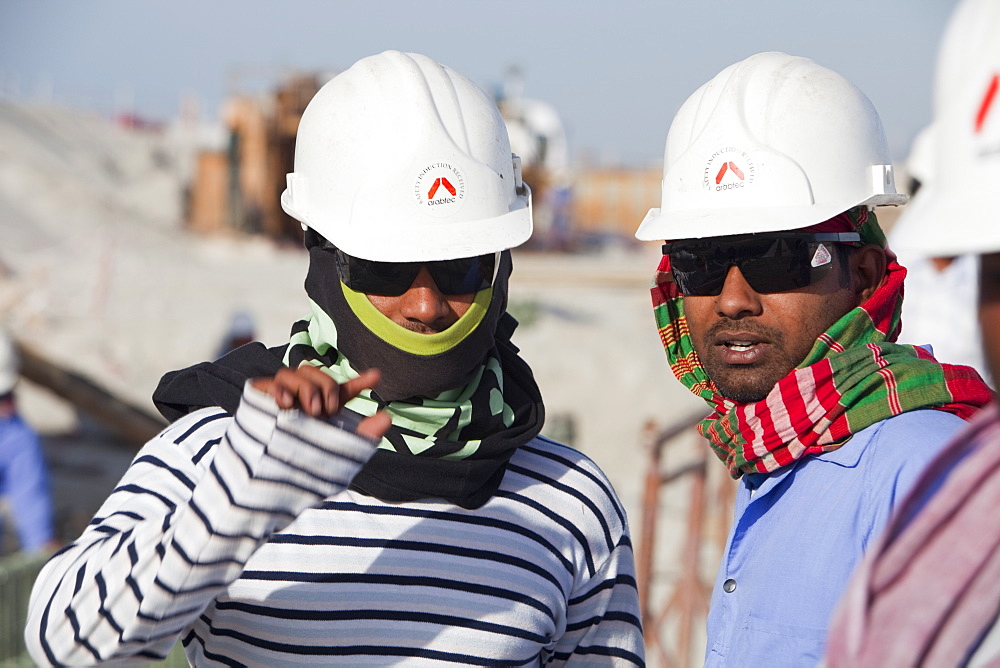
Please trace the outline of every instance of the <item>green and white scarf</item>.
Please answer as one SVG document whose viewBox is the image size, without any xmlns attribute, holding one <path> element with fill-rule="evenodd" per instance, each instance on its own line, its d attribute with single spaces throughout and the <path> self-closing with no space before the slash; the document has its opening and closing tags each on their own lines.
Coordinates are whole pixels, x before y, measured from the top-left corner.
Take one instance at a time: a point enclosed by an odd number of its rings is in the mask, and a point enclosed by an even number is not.
<svg viewBox="0 0 1000 668">
<path fill-rule="evenodd" d="M 370 390 L 366 390 L 346 404 L 345 408 L 360 416 L 370 416 L 380 409 L 386 410 L 392 418 L 393 429 L 380 441 L 379 448 L 403 454 L 433 457 L 450 460 L 462 460 L 477 455 L 483 445 L 483 437 L 492 432 L 504 432 L 515 425 L 514 408 L 505 401 L 503 368 L 497 356 L 489 355 L 467 385 L 446 391 L 433 398 L 421 397 L 385 402 Z M 316 366 L 342 384 L 359 375 L 344 355 L 335 348 L 336 327 L 331 318 L 315 302 L 311 302 L 312 315 L 294 326 L 283 363 L 293 369 L 304 363 Z"/>
</svg>

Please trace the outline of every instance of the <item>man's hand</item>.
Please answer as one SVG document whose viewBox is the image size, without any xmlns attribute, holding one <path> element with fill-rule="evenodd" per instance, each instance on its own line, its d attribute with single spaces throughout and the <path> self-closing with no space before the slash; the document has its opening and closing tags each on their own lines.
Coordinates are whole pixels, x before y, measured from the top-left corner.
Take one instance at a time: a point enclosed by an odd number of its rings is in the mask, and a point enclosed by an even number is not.
<svg viewBox="0 0 1000 668">
<path fill-rule="evenodd" d="M 323 419 L 337 414 L 345 403 L 359 394 L 362 390 L 373 388 L 380 379 L 380 372 L 374 368 L 363 372 L 358 377 L 340 385 L 324 372 L 310 365 L 303 365 L 296 369 L 282 368 L 273 377 L 252 379 L 252 384 L 255 389 L 271 395 L 282 410 L 296 408 L 313 417 Z M 386 411 L 381 411 L 362 420 L 356 431 L 358 435 L 371 440 L 379 440 L 389 428 L 391 420 Z"/>
</svg>

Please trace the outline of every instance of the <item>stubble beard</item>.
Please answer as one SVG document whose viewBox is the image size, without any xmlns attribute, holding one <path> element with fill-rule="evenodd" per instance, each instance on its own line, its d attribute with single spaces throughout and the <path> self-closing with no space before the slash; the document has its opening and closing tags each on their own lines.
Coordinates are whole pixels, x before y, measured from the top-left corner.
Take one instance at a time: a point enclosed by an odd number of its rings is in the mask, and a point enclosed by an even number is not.
<svg viewBox="0 0 1000 668">
<path fill-rule="evenodd" d="M 785 338 L 780 331 L 745 322 L 735 325 L 732 321 L 722 320 L 713 325 L 702 338 L 701 346 L 695 346 L 703 367 L 721 395 L 737 403 L 752 403 L 764 400 L 779 381 L 793 371 L 802 360 L 789 353 L 785 345 Z M 721 330 L 736 328 L 761 336 L 770 342 L 765 361 L 749 364 L 727 364 L 719 358 L 720 350 L 713 342 L 716 334 Z"/>
</svg>

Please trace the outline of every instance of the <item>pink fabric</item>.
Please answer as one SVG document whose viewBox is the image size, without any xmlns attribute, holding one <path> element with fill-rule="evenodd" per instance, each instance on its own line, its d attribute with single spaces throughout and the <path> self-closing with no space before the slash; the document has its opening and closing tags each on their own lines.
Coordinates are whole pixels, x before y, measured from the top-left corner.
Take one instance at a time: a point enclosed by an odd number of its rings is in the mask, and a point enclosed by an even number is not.
<svg viewBox="0 0 1000 668">
<path fill-rule="evenodd" d="M 855 574 L 832 620 L 827 648 L 827 664 L 830 668 L 869 666 L 962 666 L 984 635 L 996 623 L 1000 605 L 1000 418 L 995 404 L 984 410 L 952 444 L 930 465 Z M 991 656 L 988 665 L 1000 665 L 1000 656 Z"/>
</svg>

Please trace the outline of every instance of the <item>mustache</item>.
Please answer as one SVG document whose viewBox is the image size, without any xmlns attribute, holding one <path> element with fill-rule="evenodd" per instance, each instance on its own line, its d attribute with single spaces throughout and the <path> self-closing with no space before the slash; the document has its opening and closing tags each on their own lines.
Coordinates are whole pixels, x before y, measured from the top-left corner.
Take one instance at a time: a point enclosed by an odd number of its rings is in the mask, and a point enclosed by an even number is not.
<svg viewBox="0 0 1000 668">
<path fill-rule="evenodd" d="M 758 336 L 775 344 L 782 344 L 784 337 L 782 331 L 763 325 L 753 320 L 743 319 L 736 320 L 728 318 L 721 318 L 708 329 L 703 337 L 706 342 L 712 342 L 721 331 L 737 331 Z"/>
<path fill-rule="evenodd" d="M 407 321 L 401 324 L 403 328 L 415 333 L 422 334 L 436 334 L 441 332 L 448 328 L 453 323 L 449 322 L 445 319 L 439 319 L 429 324 L 417 321 Z"/>
</svg>

